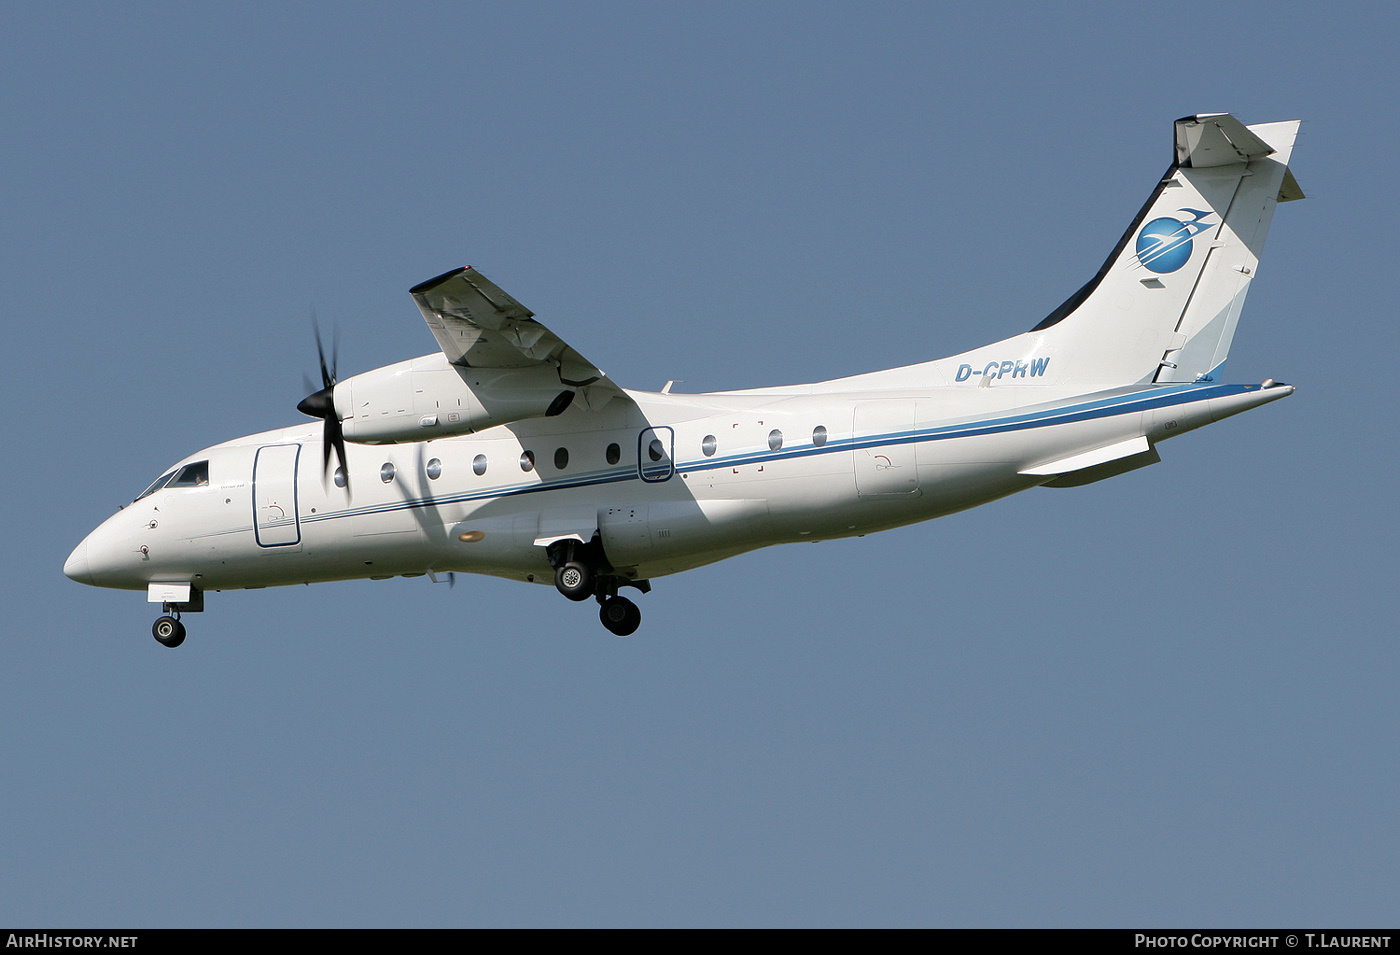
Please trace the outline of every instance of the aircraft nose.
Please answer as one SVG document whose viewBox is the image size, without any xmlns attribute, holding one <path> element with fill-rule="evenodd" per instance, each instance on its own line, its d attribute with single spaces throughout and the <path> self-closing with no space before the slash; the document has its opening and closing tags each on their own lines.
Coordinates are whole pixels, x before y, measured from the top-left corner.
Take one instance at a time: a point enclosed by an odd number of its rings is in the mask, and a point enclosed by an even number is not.
<svg viewBox="0 0 1400 955">
<path fill-rule="evenodd" d="M 64 572 L 66 576 L 77 582 L 89 585 L 94 585 L 88 559 L 88 543 L 85 538 L 73 551 L 67 559 L 64 566 Z"/>
<path fill-rule="evenodd" d="M 64 572 L 70 579 L 90 586 L 126 589 L 144 589 L 148 578 L 144 571 L 144 555 L 131 539 L 126 511 L 122 511 L 94 529 L 71 553 L 64 565 Z"/>
</svg>

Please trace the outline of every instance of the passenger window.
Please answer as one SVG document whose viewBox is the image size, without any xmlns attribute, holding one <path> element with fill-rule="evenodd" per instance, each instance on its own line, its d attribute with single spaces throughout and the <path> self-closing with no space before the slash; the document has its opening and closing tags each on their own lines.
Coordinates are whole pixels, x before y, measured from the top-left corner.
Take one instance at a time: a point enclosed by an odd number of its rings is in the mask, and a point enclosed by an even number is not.
<svg viewBox="0 0 1400 955">
<path fill-rule="evenodd" d="M 522 471 L 527 472 L 533 471 L 535 464 L 535 456 L 532 450 L 526 450 L 521 454 L 519 463 Z"/>
<path fill-rule="evenodd" d="M 606 460 L 609 465 L 616 465 L 620 460 L 620 446 L 616 443 L 612 443 L 607 446 L 606 453 Z"/>
<path fill-rule="evenodd" d="M 554 457 L 554 465 L 557 470 L 563 470 L 567 467 L 569 459 L 569 454 L 567 448 L 561 447 L 556 450 Z"/>
<path fill-rule="evenodd" d="M 473 472 L 480 477 L 486 473 L 488 463 L 487 458 L 484 454 L 479 454 L 474 457 L 472 466 Z"/>
<path fill-rule="evenodd" d="M 381 479 L 385 484 L 390 483 L 394 480 L 396 473 L 395 466 L 390 462 L 386 462 L 381 468 Z"/>
<path fill-rule="evenodd" d="M 716 453 L 717 447 L 717 440 L 715 436 L 711 434 L 706 436 L 702 439 L 701 446 L 702 453 L 707 457 L 712 456 Z"/>
<path fill-rule="evenodd" d="M 428 461 L 426 467 L 426 474 L 430 480 L 435 480 L 441 476 L 442 470 L 442 464 L 441 460 L 437 458 L 433 458 Z"/>
<path fill-rule="evenodd" d="M 828 433 L 826 427 L 818 425 L 813 431 L 812 440 L 814 446 L 819 447 L 824 446 L 827 441 Z"/>
<path fill-rule="evenodd" d="M 782 448 L 783 442 L 783 435 L 781 430 L 775 429 L 770 432 L 768 439 L 768 445 L 772 451 L 776 451 Z"/>
<path fill-rule="evenodd" d="M 179 470 L 167 486 L 171 488 L 180 487 L 203 487 L 208 485 L 209 481 L 207 460 L 187 465 Z"/>
</svg>

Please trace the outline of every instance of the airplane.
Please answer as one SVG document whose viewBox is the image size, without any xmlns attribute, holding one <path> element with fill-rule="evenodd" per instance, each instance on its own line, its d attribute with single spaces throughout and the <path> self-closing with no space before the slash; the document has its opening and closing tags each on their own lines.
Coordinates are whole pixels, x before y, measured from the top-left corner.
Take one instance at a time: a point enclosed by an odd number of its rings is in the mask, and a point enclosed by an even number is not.
<svg viewBox="0 0 1400 955">
<path fill-rule="evenodd" d="M 637 631 L 642 614 L 622 588 L 648 593 L 656 579 L 769 545 L 860 536 L 957 512 L 1033 487 L 1079 487 L 1157 463 L 1160 442 L 1294 393 L 1288 383 L 1224 384 L 1223 367 L 1277 203 L 1305 198 L 1288 165 L 1299 121 L 1246 126 L 1229 113 L 1203 113 L 1175 121 L 1173 161 L 1095 276 L 1028 332 L 950 357 L 822 382 L 701 394 L 625 390 L 474 268 L 456 268 L 409 290 L 439 347 L 438 352 L 340 379 L 317 333 L 322 387 L 297 405 L 314 422 L 224 441 L 180 460 L 83 540 L 64 564 L 67 577 L 92 586 L 140 590 L 163 608 L 152 635 L 169 648 L 186 639 L 181 614 L 203 611 L 205 592 L 352 579 L 483 574 L 548 585 L 573 601 L 596 600 L 603 627 L 621 637 Z"/>
</svg>

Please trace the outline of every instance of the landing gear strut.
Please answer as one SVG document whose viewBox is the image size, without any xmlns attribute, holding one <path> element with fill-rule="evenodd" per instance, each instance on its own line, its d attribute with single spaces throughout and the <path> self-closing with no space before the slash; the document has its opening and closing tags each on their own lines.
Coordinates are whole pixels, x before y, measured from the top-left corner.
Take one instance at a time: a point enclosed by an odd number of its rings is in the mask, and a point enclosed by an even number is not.
<svg viewBox="0 0 1400 955">
<path fill-rule="evenodd" d="M 639 628 L 642 613 L 633 602 L 616 594 L 620 586 L 633 586 L 645 593 L 651 589 L 648 581 L 633 581 L 615 573 L 604 555 L 600 540 L 596 536 L 588 544 L 572 539 L 556 541 L 548 547 L 547 554 L 555 570 L 555 587 L 562 595 L 571 600 L 580 602 L 594 596 L 600 605 L 599 617 L 605 628 L 617 636 L 629 636 Z"/>
<path fill-rule="evenodd" d="M 163 615 L 156 620 L 152 628 L 152 633 L 155 639 L 164 646 L 171 648 L 179 647 L 184 641 L 186 636 L 186 629 L 179 619 L 178 612 L 174 615 Z"/>
</svg>

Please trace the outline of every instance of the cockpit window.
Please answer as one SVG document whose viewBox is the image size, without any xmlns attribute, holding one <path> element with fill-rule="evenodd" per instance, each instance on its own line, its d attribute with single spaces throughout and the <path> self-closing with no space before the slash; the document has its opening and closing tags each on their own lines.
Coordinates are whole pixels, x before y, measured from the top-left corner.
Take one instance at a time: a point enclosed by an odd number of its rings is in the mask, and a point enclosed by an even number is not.
<svg viewBox="0 0 1400 955">
<path fill-rule="evenodd" d="M 170 488 L 185 487 L 204 487 L 209 485 L 209 475 L 208 460 L 187 465 L 180 469 L 166 487 Z"/>
<path fill-rule="evenodd" d="M 163 475 L 154 482 L 134 500 L 138 501 L 154 493 L 164 487 L 176 473 L 174 470 Z"/>
<path fill-rule="evenodd" d="M 163 488 L 192 487 L 204 487 L 209 485 L 209 474 L 208 461 L 201 461 L 167 472 L 154 482 L 134 500 L 139 501 Z"/>
</svg>

